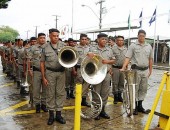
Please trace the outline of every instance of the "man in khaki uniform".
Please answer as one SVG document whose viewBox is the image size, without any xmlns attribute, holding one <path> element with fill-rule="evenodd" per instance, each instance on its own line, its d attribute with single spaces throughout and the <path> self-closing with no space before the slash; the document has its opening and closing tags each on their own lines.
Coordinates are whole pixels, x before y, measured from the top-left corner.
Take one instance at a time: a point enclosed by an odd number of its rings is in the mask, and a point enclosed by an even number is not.
<svg viewBox="0 0 170 130">
<path fill-rule="evenodd" d="M 59 31 L 56 29 L 50 29 L 49 32 L 50 43 L 46 44 L 42 50 L 41 63 L 40 62 L 42 76 L 43 82 L 46 87 L 46 92 L 47 96 L 46 98 L 47 106 L 49 110 L 49 118 L 47 123 L 48 125 L 52 125 L 54 121 L 54 111 L 56 111 L 56 121 L 62 124 L 64 124 L 66 123 L 65 119 L 61 116 L 61 112 L 63 108 L 63 104 L 65 99 L 65 68 L 61 66 L 58 60 L 58 52 L 63 46 L 64 48 L 64 43 L 60 41 L 59 40 Z"/>
<path fill-rule="evenodd" d="M 121 71 L 124 71 L 131 60 L 132 65 L 131 68 L 132 69 L 137 71 L 137 82 L 135 95 L 136 99 L 136 108 L 134 111 L 134 115 L 137 115 L 138 113 L 139 112 L 146 113 L 145 109 L 143 108 L 142 103 L 145 98 L 147 93 L 148 79 L 152 72 L 153 56 L 152 49 L 151 45 L 146 43 L 145 41 L 146 33 L 144 30 L 139 30 L 138 33 L 138 40 L 136 44 L 132 44 L 130 45 L 126 54 L 126 58 L 125 60 L 122 68 Z"/>
<path fill-rule="evenodd" d="M 94 119 L 99 120 L 100 120 L 100 117 L 102 117 L 106 119 L 110 119 L 110 116 L 106 114 L 105 109 L 105 107 L 107 103 L 110 87 L 110 83 L 111 77 L 110 73 L 111 69 L 111 65 L 114 64 L 115 60 L 115 57 L 114 57 L 111 49 L 107 47 L 106 48 L 107 40 L 107 35 L 103 33 L 99 33 L 101 34 L 98 34 L 97 39 L 98 37 L 97 42 L 98 40 L 98 46 L 97 46 L 90 48 L 90 52 L 91 52 L 93 53 L 88 53 L 89 58 L 90 57 L 93 57 L 94 53 L 98 53 L 101 57 L 103 57 L 102 63 L 105 64 L 107 64 L 108 71 L 105 78 L 100 84 L 94 85 L 93 86 L 95 91 L 101 96 L 103 103 L 103 107 L 101 113 Z M 94 95 L 93 99 L 97 101 L 96 97 Z"/>
<path fill-rule="evenodd" d="M 46 107 L 46 92 L 45 87 L 42 81 L 42 77 L 40 69 L 40 61 L 42 49 L 42 47 L 46 42 L 46 35 L 43 33 L 39 33 L 38 36 L 38 43 L 34 45 L 31 46 L 30 49 L 27 54 L 28 56 L 28 60 L 32 62 L 33 66 L 33 75 L 32 75 L 32 71 L 30 69 L 29 71 L 31 76 L 34 76 L 33 77 L 33 101 L 36 107 L 36 113 L 40 113 L 41 108 L 44 112 L 48 112 L 48 111 Z M 29 68 L 31 68 L 31 64 L 29 61 L 30 65 L 29 63 Z M 42 95 L 41 92 L 41 87 L 42 89 Z M 30 41 L 32 42 L 32 38 Z"/>
<path fill-rule="evenodd" d="M 112 77 L 113 85 L 113 89 L 112 87 L 114 98 L 114 103 L 117 104 L 117 102 L 123 102 L 122 95 L 121 95 L 123 91 L 124 85 L 124 76 L 123 72 L 122 72 L 118 69 L 121 69 L 123 65 L 123 63 L 126 57 L 125 58 L 126 51 L 127 53 L 127 49 L 124 45 L 124 37 L 122 36 L 117 36 L 116 40 L 116 44 L 118 44 L 112 48 L 113 54 L 115 57 L 116 58 L 115 63 L 112 67 L 113 67 L 113 73 Z"/>
<path fill-rule="evenodd" d="M 73 69 L 73 73 L 76 77 L 75 78 L 75 82 L 77 83 L 81 83 L 83 85 L 82 89 L 83 87 L 82 96 L 82 101 L 81 105 L 83 106 L 87 106 L 90 107 L 90 106 L 86 101 L 86 99 L 88 87 L 89 86 L 86 82 L 86 81 L 83 80 L 80 69 L 81 65 L 81 63 L 86 56 L 89 51 L 90 48 L 87 44 L 87 38 L 88 38 L 86 34 L 81 34 L 80 37 L 80 44 L 75 47 L 75 48 L 77 51 L 79 55 L 79 59 L 77 64 L 76 65 Z"/>
<path fill-rule="evenodd" d="M 28 92 L 24 89 L 26 88 L 22 86 L 21 83 L 24 83 L 25 78 L 23 78 L 24 76 L 24 60 L 25 56 L 23 44 L 23 40 L 21 39 L 19 39 L 17 57 L 18 60 L 17 65 L 17 80 L 20 84 L 19 88 L 20 86 L 20 94 L 23 95 L 28 95 Z"/>
<path fill-rule="evenodd" d="M 3 68 L 3 72 L 7 71 L 6 70 L 6 64 L 5 55 L 5 51 L 7 47 L 5 42 L 4 42 L 2 47 L 1 45 L 1 59 Z"/>
<path fill-rule="evenodd" d="M 72 98 L 73 100 L 75 98 L 74 93 L 74 84 L 75 86 L 74 81 L 74 77 L 72 72 L 72 68 L 66 68 L 65 73 L 66 71 L 66 98 L 68 99 Z M 74 47 L 74 40 L 71 38 L 69 38 L 68 41 L 68 46 Z"/>
</svg>

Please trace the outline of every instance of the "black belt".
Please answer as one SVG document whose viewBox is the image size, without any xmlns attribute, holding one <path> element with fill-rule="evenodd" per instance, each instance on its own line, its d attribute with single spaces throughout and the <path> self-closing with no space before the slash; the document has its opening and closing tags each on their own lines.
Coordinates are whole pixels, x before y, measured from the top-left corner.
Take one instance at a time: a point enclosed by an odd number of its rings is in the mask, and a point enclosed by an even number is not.
<svg viewBox="0 0 170 130">
<path fill-rule="evenodd" d="M 121 66 L 116 66 L 112 65 L 113 68 L 116 68 L 121 69 L 123 67 Z"/>
<path fill-rule="evenodd" d="M 17 64 L 22 66 L 24 65 L 22 64 Z"/>
<path fill-rule="evenodd" d="M 39 71 L 40 73 L 40 69 L 34 66 L 33 67 L 33 71 Z"/>
<path fill-rule="evenodd" d="M 65 68 L 64 67 L 60 67 L 62 68 L 57 69 L 46 67 L 46 69 L 54 72 L 64 72 L 65 70 Z"/>
<path fill-rule="evenodd" d="M 132 69 L 143 70 L 143 71 L 148 69 L 148 65 L 147 67 L 140 67 L 134 64 L 131 66 Z"/>
</svg>

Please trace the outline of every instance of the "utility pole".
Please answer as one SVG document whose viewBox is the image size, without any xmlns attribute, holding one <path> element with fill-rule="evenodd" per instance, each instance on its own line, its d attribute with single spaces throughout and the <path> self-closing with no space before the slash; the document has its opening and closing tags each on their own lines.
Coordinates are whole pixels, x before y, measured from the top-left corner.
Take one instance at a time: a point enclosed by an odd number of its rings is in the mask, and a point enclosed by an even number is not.
<svg viewBox="0 0 170 130">
<path fill-rule="evenodd" d="M 51 15 L 56 17 L 55 21 L 56 19 L 56 30 L 57 28 L 57 22 L 59 19 L 57 18 L 61 16 L 58 15 Z"/>
<path fill-rule="evenodd" d="M 28 39 L 28 33 L 31 31 L 29 30 L 26 31 L 27 35 L 27 41 Z"/>
<path fill-rule="evenodd" d="M 37 37 L 38 27 L 40 26 L 34 26 L 35 28 L 35 37 Z"/>
<path fill-rule="evenodd" d="M 100 4 L 100 9 L 99 22 L 99 29 L 103 28 L 102 27 L 102 17 L 103 9 L 102 5 L 104 1 L 105 3 L 105 0 L 101 0 L 95 4 Z"/>
</svg>

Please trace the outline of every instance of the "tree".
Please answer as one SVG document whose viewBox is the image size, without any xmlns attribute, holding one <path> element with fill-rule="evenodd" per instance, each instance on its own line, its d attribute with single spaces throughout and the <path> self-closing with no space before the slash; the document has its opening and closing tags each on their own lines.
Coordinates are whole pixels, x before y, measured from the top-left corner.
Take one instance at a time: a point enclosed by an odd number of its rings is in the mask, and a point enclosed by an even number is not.
<svg viewBox="0 0 170 130">
<path fill-rule="evenodd" d="M 8 26 L 3 26 L 1 27 L 0 28 L 0 42 L 6 42 L 10 40 L 11 41 L 15 41 L 15 39 L 18 35 L 19 37 L 19 34 L 17 30 L 15 30 L 12 28 Z"/>
<path fill-rule="evenodd" d="M 8 2 L 12 0 L 0 0 L 0 9 L 4 9 L 8 8 Z"/>
</svg>

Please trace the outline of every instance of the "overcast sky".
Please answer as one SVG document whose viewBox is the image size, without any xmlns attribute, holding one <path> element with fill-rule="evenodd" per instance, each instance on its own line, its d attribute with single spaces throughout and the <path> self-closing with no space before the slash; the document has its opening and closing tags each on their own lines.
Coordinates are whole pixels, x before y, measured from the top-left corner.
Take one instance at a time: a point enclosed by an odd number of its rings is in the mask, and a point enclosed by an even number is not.
<svg viewBox="0 0 170 130">
<path fill-rule="evenodd" d="M 19 31 L 21 38 L 25 39 L 27 36 L 26 30 L 30 30 L 29 37 L 35 35 L 35 28 L 34 26 L 38 25 L 38 32 L 42 32 L 46 33 L 49 28 L 55 27 L 55 17 L 51 15 L 59 15 L 58 25 L 58 29 L 62 29 L 66 26 L 70 29 L 72 25 L 72 0 L 11 0 L 8 9 L 0 9 L 0 25 L 7 25 Z M 170 24 L 168 24 L 168 15 L 170 8 L 170 0 L 105 0 L 103 6 L 109 11 L 105 14 L 103 14 L 103 19 L 102 24 L 103 28 L 110 27 L 116 27 L 127 26 L 127 23 L 129 12 L 131 12 L 131 22 L 132 26 L 139 26 L 138 20 L 134 19 L 138 19 L 141 11 L 143 8 L 143 18 L 144 16 L 143 25 L 143 29 L 145 29 L 147 33 L 147 36 L 153 36 L 154 32 L 155 22 L 149 28 L 149 21 L 154 11 L 157 6 L 157 15 L 164 14 L 164 15 L 157 17 L 156 25 L 156 34 L 163 36 L 170 37 L 170 33 L 169 32 L 170 28 Z M 73 4 L 74 9 L 73 14 L 73 30 L 74 32 L 78 31 L 94 29 L 98 29 L 99 20 L 89 8 L 80 6 L 83 4 L 90 6 L 99 17 L 99 4 L 95 4 L 100 0 L 74 0 Z M 119 32 L 109 33 L 109 35 L 117 35 L 119 34 L 128 37 L 128 31 L 121 31 Z M 136 36 L 138 30 L 134 30 L 129 34 L 132 36 Z"/>
</svg>

